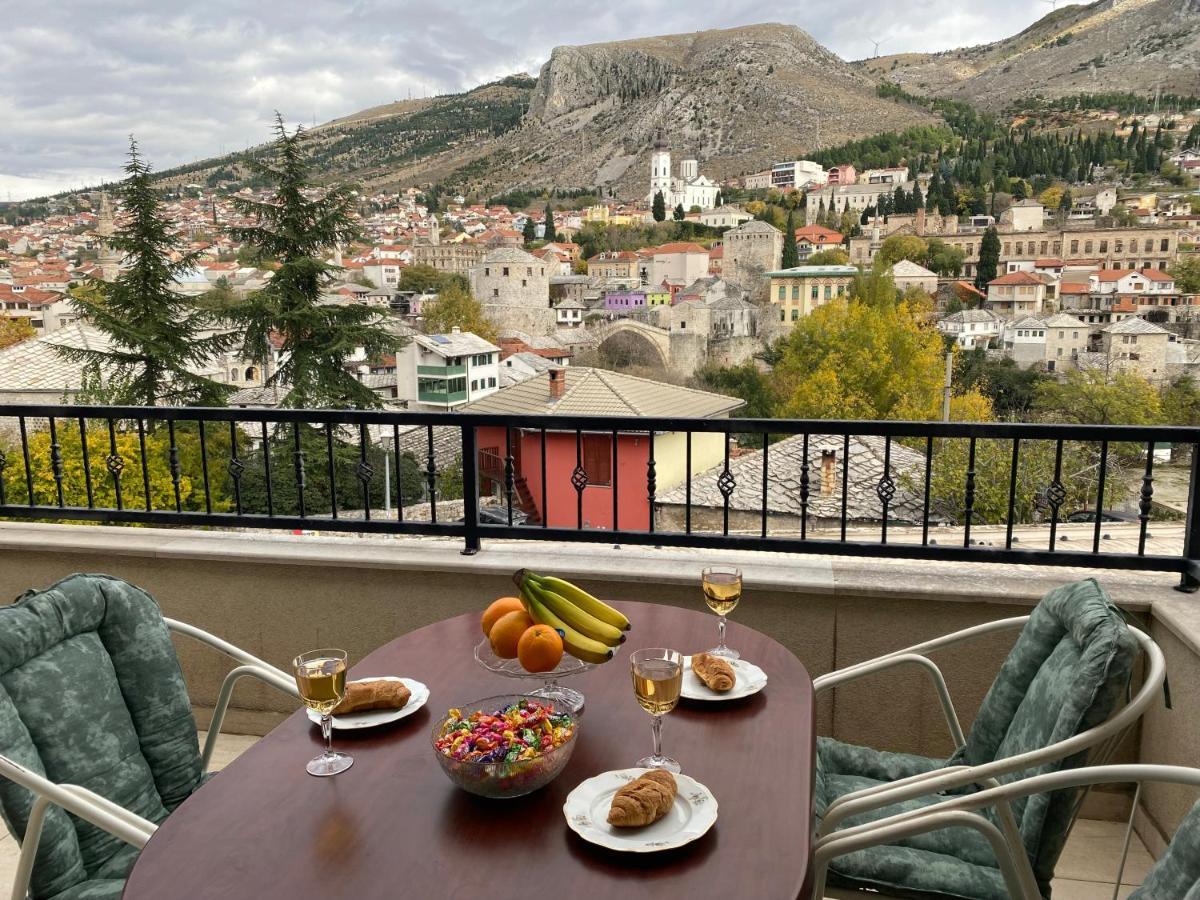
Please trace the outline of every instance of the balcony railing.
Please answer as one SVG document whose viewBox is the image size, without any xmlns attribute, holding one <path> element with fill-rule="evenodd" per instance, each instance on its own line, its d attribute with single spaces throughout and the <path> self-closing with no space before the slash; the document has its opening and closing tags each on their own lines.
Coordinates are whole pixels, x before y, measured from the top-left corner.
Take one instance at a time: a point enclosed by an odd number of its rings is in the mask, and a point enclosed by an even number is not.
<svg viewBox="0 0 1200 900">
<path fill-rule="evenodd" d="M 1178 572 L 1183 590 L 1200 588 L 1200 428 L 906 422 L 529 416 L 377 411 L 15 405 L 0 407 L 0 518 L 432 535 L 462 539 L 469 554 L 490 538 L 593 542 L 1165 571 Z M 1148 530 L 1156 518 L 1156 447 L 1191 450 L 1181 548 L 1169 549 Z M 1112 521 L 1102 513 L 1123 480 L 1136 511 L 1123 526 L 1131 537 L 1125 550 L 1104 549 Z M 868 437 L 882 447 L 882 465 L 871 469 L 870 484 L 853 471 L 852 441 Z M 1014 531 L 1028 527 L 1018 513 L 1033 497 L 1045 547 L 1032 547 Z M 456 492 L 461 473 L 463 516 L 439 521 L 438 500 Z M 481 519 L 480 482 L 499 485 L 493 513 Z M 678 527 L 663 527 L 661 492 L 671 486 Z M 611 454 L 598 484 L 589 483 L 588 466 L 596 472 L 595 439 Z M 792 437 L 790 471 L 771 477 L 784 455 L 776 441 Z M 793 506 L 783 528 L 775 505 L 782 490 Z M 852 485 L 860 508 L 864 494 L 874 509 L 868 517 L 849 508 Z M 696 472 L 694 445 L 706 447 L 710 468 Z M 524 507 L 540 509 L 536 525 L 520 524 Z M 739 482 L 759 500 L 732 502 Z M 738 456 L 757 452 L 752 479 Z M 1086 493 L 1088 514 L 1070 509 Z M 704 505 L 693 496 L 695 484 L 709 497 Z M 709 516 L 707 527 L 696 516 L 702 504 Z M 1068 515 L 1074 523 L 1071 537 L 1062 529 Z M 901 490 L 909 511 L 898 517 Z M 995 540 L 978 540 L 985 525 Z"/>
<path fill-rule="evenodd" d="M 417 370 L 419 376 L 424 376 L 447 377 L 457 375 L 464 375 L 466 372 L 466 364 L 460 364 L 454 365 L 449 364 L 445 365 L 418 365 Z"/>
</svg>

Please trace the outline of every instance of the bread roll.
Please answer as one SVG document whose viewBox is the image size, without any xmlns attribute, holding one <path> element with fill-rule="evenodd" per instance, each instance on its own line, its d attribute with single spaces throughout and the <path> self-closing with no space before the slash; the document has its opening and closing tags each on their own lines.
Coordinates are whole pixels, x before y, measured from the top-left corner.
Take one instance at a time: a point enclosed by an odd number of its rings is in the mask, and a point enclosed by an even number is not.
<svg viewBox="0 0 1200 900">
<path fill-rule="evenodd" d="M 332 710 L 332 715 L 343 715 L 351 713 L 382 709 L 397 710 L 407 705 L 411 695 L 409 690 L 402 682 L 380 679 L 348 683 L 344 699 Z"/>
</svg>

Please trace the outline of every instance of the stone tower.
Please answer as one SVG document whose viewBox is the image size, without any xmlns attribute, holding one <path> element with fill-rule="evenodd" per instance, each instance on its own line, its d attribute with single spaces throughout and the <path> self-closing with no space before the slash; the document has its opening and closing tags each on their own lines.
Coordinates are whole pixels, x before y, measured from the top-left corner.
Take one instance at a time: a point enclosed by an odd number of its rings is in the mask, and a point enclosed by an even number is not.
<svg viewBox="0 0 1200 900">
<path fill-rule="evenodd" d="M 433 246 L 438 246 L 440 243 L 440 223 L 435 213 L 430 215 L 429 234 L 429 243 Z"/>
<path fill-rule="evenodd" d="M 116 280 L 119 275 L 120 262 L 121 256 L 113 247 L 110 240 L 115 232 L 115 219 L 109 196 L 106 192 L 101 194 L 96 233 L 101 239 L 101 243 L 98 256 L 102 280 L 110 282 Z"/>
<path fill-rule="evenodd" d="M 660 128 L 656 133 L 654 148 L 651 159 L 650 196 L 652 200 L 654 195 L 661 191 L 669 205 L 672 192 L 671 158 L 670 150 Z"/>
</svg>

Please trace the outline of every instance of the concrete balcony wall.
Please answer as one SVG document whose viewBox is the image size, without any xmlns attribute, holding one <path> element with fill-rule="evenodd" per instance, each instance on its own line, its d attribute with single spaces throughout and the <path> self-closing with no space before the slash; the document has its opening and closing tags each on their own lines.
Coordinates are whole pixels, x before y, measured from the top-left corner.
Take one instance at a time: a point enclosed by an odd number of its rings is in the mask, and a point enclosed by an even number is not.
<svg viewBox="0 0 1200 900">
<path fill-rule="evenodd" d="M 1200 766 L 1195 724 L 1200 723 L 1200 643 L 1179 639 L 1179 631 L 1200 636 L 1200 602 L 1171 590 L 1175 575 L 954 563 L 950 564 L 758 553 L 486 541 L 482 553 L 462 557 L 459 543 L 445 540 L 338 537 L 0 523 L 0 598 L 14 598 L 30 587 L 44 587 L 73 572 L 105 572 L 139 584 L 157 598 L 167 615 L 202 627 L 285 669 L 295 653 L 318 646 L 343 645 L 355 660 L 396 636 L 457 613 L 479 612 L 494 598 L 514 593 L 510 573 L 525 565 L 568 577 L 605 599 L 659 602 L 703 611 L 698 582 L 699 567 L 710 561 L 735 561 L 745 571 L 746 595 L 732 619 L 773 636 L 797 655 L 813 676 L 984 621 L 1026 614 L 1047 589 L 1095 573 L 1109 591 L 1159 641 L 1167 655 L 1175 709 L 1169 713 L 1156 706 L 1146 720 L 1145 733 L 1128 738 L 1118 758 Z M 953 747 L 928 678 L 914 670 L 899 670 L 840 689 L 818 707 L 818 732 L 844 741 L 936 756 L 947 755 Z M 1014 631 L 937 654 L 966 731 L 1015 636 Z M 200 727 L 206 727 L 228 660 L 186 639 L 176 639 Z M 258 684 L 240 684 L 226 730 L 263 734 L 295 708 L 292 701 Z M 1195 798 L 1176 788 L 1147 790 L 1139 830 L 1169 834 Z M 1106 790 L 1088 801 L 1089 814 L 1114 818 L 1127 808 L 1127 792 Z M 472 666 L 471 647 L 445 648 Z M 1169 623 L 1154 616 L 1157 604 L 1173 613 Z"/>
</svg>

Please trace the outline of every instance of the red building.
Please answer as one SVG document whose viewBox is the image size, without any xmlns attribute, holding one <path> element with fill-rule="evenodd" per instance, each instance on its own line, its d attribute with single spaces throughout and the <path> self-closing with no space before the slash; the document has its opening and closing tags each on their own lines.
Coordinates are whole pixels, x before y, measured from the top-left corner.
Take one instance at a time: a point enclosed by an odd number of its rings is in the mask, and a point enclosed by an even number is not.
<svg viewBox="0 0 1200 900">
<path fill-rule="evenodd" d="M 543 478 L 541 428 L 478 427 L 477 431 L 481 493 L 504 497 L 505 455 L 511 451 L 514 476 L 514 508 L 519 507 L 531 521 L 554 527 L 609 529 L 613 527 L 614 491 L 620 529 L 646 531 L 651 523 L 647 479 L 651 440 L 647 431 L 610 433 L 545 429 L 545 465 Z M 740 399 L 584 366 L 554 369 L 463 407 L 463 411 L 517 415 L 723 418 L 745 403 Z M 682 483 L 686 475 L 686 436 L 682 433 L 654 433 L 656 494 Z M 694 434 L 692 440 L 692 474 L 710 469 L 723 458 L 724 439 L 722 434 Z"/>
</svg>

